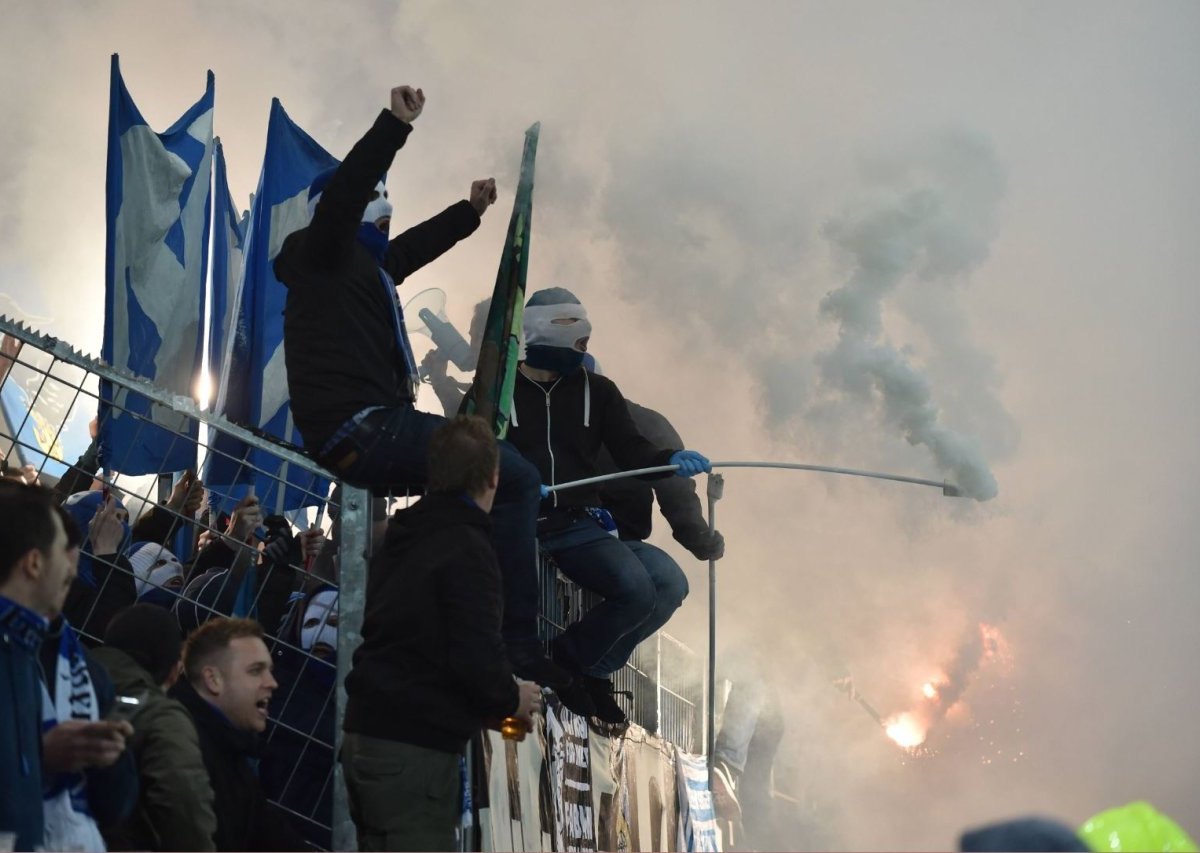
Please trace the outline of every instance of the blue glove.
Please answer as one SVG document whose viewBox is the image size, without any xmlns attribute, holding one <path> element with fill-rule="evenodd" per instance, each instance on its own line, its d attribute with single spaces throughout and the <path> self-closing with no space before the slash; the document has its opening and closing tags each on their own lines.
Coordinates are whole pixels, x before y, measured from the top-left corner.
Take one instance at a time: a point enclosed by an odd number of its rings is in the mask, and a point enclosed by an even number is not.
<svg viewBox="0 0 1200 853">
<path fill-rule="evenodd" d="M 711 462 L 699 452 L 688 450 L 681 450 L 674 453 L 669 460 L 670 464 L 678 465 L 677 476 L 691 477 L 703 472 L 707 473 L 711 472 Z"/>
<path fill-rule="evenodd" d="M 543 484 L 539 486 L 539 490 L 540 496 L 543 500 L 547 499 L 552 495 L 547 485 Z"/>
</svg>

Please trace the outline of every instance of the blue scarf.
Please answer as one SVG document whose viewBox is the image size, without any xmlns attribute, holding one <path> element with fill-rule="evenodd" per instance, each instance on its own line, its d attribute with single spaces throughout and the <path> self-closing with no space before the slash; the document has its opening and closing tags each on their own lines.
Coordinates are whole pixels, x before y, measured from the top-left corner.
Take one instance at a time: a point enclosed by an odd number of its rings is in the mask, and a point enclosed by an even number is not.
<svg viewBox="0 0 1200 853">
<path fill-rule="evenodd" d="M 48 627 L 48 621 L 39 614 L 3 596 L 0 596 L 0 632 L 12 642 L 27 652 L 36 654 Z"/>
</svg>

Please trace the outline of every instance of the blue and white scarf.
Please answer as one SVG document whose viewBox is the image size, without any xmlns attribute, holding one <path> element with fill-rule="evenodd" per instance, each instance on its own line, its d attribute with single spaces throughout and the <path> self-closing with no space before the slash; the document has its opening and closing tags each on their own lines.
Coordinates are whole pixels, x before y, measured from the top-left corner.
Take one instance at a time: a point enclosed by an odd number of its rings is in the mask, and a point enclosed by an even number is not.
<svg viewBox="0 0 1200 853">
<path fill-rule="evenodd" d="M 42 705 L 43 735 L 61 722 L 68 720 L 99 721 L 99 705 L 82 646 L 74 630 L 64 618 L 61 624 L 58 653 L 54 671 L 44 673 Z M 44 781 L 45 849 L 50 850 L 77 850 L 92 853 L 104 853 L 106 846 L 88 806 L 85 776 L 81 773 L 61 773 Z"/>
</svg>

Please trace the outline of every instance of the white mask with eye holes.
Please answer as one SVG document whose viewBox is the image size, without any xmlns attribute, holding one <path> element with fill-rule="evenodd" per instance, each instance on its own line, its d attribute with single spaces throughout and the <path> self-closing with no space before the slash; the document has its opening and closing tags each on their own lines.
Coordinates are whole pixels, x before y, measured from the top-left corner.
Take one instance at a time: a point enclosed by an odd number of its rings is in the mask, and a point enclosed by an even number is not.
<svg viewBox="0 0 1200 853">
<path fill-rule="evenodd" d="M 182 565 L 176 556 L 169 550 L 155 543 L 146 543 L 135 547 L 127 556 L 134 571 L 136 595 L 140 598 L 161 589 L 172 590 L 177 592 L 182 589 L 184 576 Z"/>
<path fill-rule="evenodd" d="M 336 654 L 338 639 L 338 592 L 334 590 L 325 590 L 313 595 L 305 610 L 300 639 L 302 649 L 306 652 L 310 652 L 319 644 L 327 647 Z"/>
<path fill-rule="evenodd" d="M 379 224 L 381 219 L 388 221 L 382 223 L 382 232 L 387 233 L 393 208 L 387 197 L 387 191 L 384 182 L 380 181 L 375 187 L 374 196 L 368 203 L 364 211 L 362 222 L 374 225 Z"/>
</svg>

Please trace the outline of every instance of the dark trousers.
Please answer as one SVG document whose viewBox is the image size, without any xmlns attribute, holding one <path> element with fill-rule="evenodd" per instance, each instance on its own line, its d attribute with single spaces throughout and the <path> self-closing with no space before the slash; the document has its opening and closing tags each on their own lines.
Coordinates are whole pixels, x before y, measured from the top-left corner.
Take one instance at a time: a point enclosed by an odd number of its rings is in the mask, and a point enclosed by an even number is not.
<svg viewBox="0 0 1200 853">
<path fill-rule="evenodd" d="M 504 639 L 516 652 L 538 648 L 537 620 L 539 593 L 537 574 L 536 537 L 540 476 L 535 467 L 521 456 L 511 444 L 500 441 L 500 481 L 491 514 L 493 542 L 501 570 L 505 597 L 504 618 Z M 377 493 L 423 488 L 427 480 L 427 454 L 432 434 L 447 421 L 444 417 L 415 410 L 411 405 L 378 411 L 368 415 L 355 431 L 320 461 L 352 485 L 371 489 Z"/>
<path fill-rule="evenodd" d="M 458 755 L 399 742 L 346 732 L 341 755 L 351 814 L 356 827 L 359 851 L 451 851 L 457 849 L 455 829 L 460 822 L 462 785 Z"/>
<path fill-rule="evenodd" d="M 689 592 L 686 576 L 672 558 L 660 549 L 643 542 L 617 540 L 587 516 L 574 521 L 565 528 L 542 536 L 542 547 L 553 556 L 561 572 L 581 587 L 599 593 L 605 600 L 567 628 L 557 641 L 563 651 L 587 676 L 606 677 L 624 666 L 637 645 L 666 624 Z"/>
</svg>

